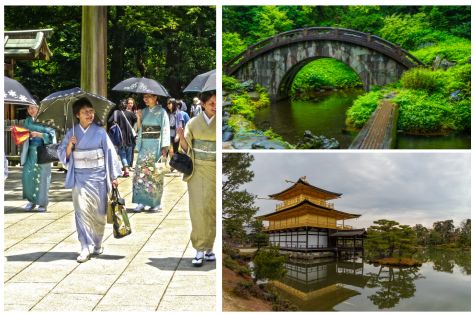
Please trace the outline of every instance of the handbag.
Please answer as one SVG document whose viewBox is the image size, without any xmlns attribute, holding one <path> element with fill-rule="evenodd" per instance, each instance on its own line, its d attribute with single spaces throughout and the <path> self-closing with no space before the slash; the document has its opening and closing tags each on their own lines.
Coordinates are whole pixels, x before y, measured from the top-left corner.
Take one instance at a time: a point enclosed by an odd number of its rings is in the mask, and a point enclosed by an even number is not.
<svg viewBox="0 0 475 314">
<path fill-rule="evenodd" d="M 11 127 L 12 136 L 15 141 L 15 144 L 18 145 L 22 144 L 24 141 L 28 140 L 30 135 L 30 131 L 27 129 L 16 125 Z"/>
<path fill-rule="evenodd" d="M 112 191 L 112 195 L 110 203 L 110 210 L 112 217 L 113 230 L 113 234 L 114 238 L 122 238 L 128 235 L 132 232 L 130 223 L 127 212 L 125 206 L 125 199 L 121 198 L 119 192 L 117 188 L 113 187 Z M 109 213 L 108 218 L 109 220 Z"/>
<path fill-rule="evenodd" d="M 59 144 L 48 144 L 46 145 L 41 145 L 37 147 L 37 164 L 42 164 L 55 162 L 59 161 L 58 153 L 57 150 L 59 146 Z"/>
<path fill-rule="evenodd" d="M 166 174 L 171 172 L 171 170 L 167 161 L 166 157 L 162 156 L 161 156 L 159 160 L 154 164 L 155 172 L 156 175 L 159 176 L 163 176 Z"/>
<path fill-rule="evenodd" d="M 182 153 L 176 152 L 172 157 L 169 163 L 169 165 L 180 172 L 184 173 L 186 175 L 190 175 L 193 171 L 193 164 L 191 158 L 187 155 Z"/>
</svg>

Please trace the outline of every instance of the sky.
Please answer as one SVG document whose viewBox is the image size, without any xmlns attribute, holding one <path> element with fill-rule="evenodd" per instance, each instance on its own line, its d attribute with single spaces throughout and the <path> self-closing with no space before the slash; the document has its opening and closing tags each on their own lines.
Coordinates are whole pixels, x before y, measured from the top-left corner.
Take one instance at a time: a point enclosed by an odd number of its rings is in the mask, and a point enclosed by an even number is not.
<svg viewBox="0 0 475 314">
<path fill-rule="evenodd" d="M 388 219 L 412 226 L 419 223 L 431 228 L 434 221 L 452 219 L 457 227 L 463 219 L 470 218 L 470 202 L 471 198 L 470 179 L 470 154 L 466 152 L 448 153 L 372 153 L 320 153 L 292 152 L 290 153 L 253 153 L 255 159 L 251 166 L 255 175 L 253 181 L 241 187 L 261 198 L 268 198 L 269 194 L 280 192 L 293 184 L 284 180 L 296 181 L 302 176 L 306 176 L 309 183 L 327 190 L 343 194 L 339 199 L 331 200 L 337 210 L 363 215 L 359 218 L 345 221 L 345 225 L 350 225 L 357 228 L 367 228 L 377 219 Z M 260 209 L 258 215 L 273 212 L 278 201 L 257 199 L 255 203 Z"/>
</svg>

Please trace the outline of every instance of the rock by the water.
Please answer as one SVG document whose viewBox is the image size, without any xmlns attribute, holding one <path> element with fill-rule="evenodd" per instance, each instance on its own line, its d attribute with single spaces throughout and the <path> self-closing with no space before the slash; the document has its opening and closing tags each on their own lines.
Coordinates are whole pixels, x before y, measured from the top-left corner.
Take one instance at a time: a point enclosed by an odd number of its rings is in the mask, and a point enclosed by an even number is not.
<svg viewBox="0 0 475 314">
<path fill-rule="evenodd" d="M 259 141 L 252 144 L 252 148 L 255 149 L 285 149 L 285 147 L 275 142 L 269 140 L 265 140 L 263 141 Z"/>
<path fill-rule="evenodd" d="M 396 97 L 396 93 L 395 92 L 391 92 L 384 95 L 385 100 L 386 99 L 392 99 Z"/>
<path fill-rule="evenodd" d="M 457 90 L 453 92 L 450 95 L 450 100 L 452 100 L 457 101 L 461 99 L 461 90 Z"/>
<path fill-rule="evenodd" d="M 334 138 L 327 138 L 323 135 L 319 136 L 314 135 L 311 131 L 307 130 L 304 133 L 303 138 L 297 143 L 296 148 L 299 149 L 336 149 L 340 147 L 339 142 Z"/>
<path fill-rule="evenodd" d="M 226 132 L 223 132 L 222 136 L 222 140 L 223 142 L 227 142 L 232 140 L 234 135 L 233 132 L 228 131 L 224 131 Z"/>
<path fill-rule="evenodd" d="M 252 80 L 248 80 L 243 82 L 242 81 L 241 86 L 244 90 L 249 91 L 255 90 L 256 83 Z"/>
<path fill-rule="evenodd" d="M 248 92 L 248 97 L 249 95 L 250 99 L 254 101 L 258 101 L 260 98 L 260 94 L 258 92 L 252 91 L 253 92 Z"/>
<path fill-rule="evenodd" d="M 242 132 L 234 134 L 234 137 L 232 142 L 232 146 L 236 149 L 286 149 L 287 147 L 276 141 L 270 140 L 267 136 L 263 135 L 263 132 L 258 130 L 247 132 Z"/>
</svg>

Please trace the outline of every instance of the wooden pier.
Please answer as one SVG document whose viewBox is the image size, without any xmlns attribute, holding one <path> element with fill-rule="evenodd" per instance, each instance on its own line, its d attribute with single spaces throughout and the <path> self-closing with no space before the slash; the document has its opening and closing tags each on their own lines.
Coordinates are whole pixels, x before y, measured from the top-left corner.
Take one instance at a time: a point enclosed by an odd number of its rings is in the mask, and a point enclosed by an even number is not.
<svg viewBox="0 0 475 314">
<path fill-rule="evenodd" d="M 388 100 L 383 100 L 374 112 L 371 117 L 350 146 L 349 149 L 386 149 L 395 148 L 396 144 L 396 140 L 397 124 L 399 109 L 397 104 L 395 104 Z"/>
</svg>

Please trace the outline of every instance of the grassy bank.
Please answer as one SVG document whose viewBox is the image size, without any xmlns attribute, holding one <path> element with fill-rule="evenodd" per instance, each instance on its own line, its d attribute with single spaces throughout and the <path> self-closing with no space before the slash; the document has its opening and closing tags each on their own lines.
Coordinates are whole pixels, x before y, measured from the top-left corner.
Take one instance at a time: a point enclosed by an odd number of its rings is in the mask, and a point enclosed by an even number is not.
<svg viewBox="0 0 475 314">
<path fill-rule="evenodd" d="M 362 86 L 362 84 L 357 74 L 347 65 L 337 60 L 328 58 L 323 58 L 311 62 L 301 69 L 296 76 L 292 84 L 290 93 L 292 98 L 304 100 L 312 99 L 317 91 L 328 89 L 339 89 L 352 88 Z"/>
</svg>

